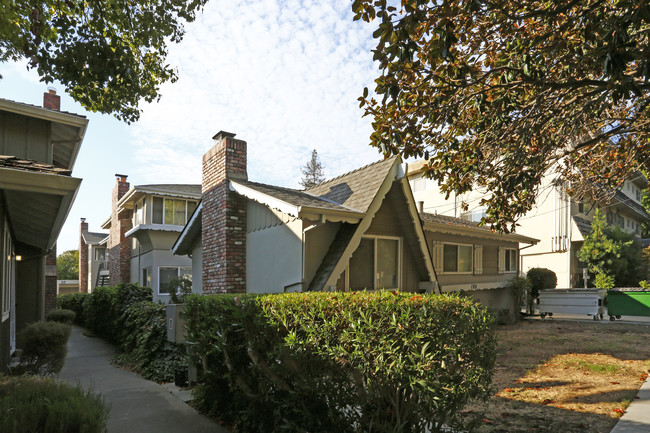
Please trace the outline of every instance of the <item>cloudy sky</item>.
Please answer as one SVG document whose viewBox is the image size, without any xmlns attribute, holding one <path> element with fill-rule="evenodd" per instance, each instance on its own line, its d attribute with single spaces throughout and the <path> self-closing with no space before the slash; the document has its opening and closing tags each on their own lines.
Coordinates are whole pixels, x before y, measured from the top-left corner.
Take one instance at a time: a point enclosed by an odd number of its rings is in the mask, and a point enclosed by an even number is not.
<svg viewBox="0 0 650 433">
<path fill-rule="evenodd" d="M 248 174 L 250 180 L 298 188 L 302 167 L 309 160 L 312 149 L 318 150 L 327 177 L 333 177 L 379 159 L 378 151 L 368 145 L 372 120 L 363 117 L 357 100 L 365 86 L 371 87 L 378 70 L 372 61 L 372 25 L 353 21 L 350 0 L 311 1 L 307 0 L 210 0 L 196 22 L 187 25 L 184 41 L 170 49 L 169 63 L 178 67 L 179 81 L 162 87 L 162 98 L 158 103 L 144 106 L 140 122 L 128 126 L 109 116 L 86 112 L 66 95 L 61 85 L 54 84 L 62 98 L 62 110 L 85 114 L 91 122 L 72 176 L 84 178 L 79 194 L 58 241 L 58 253 L 78 247 L 78 228 L 80 217 L 86 217 L 92 231 L 99 231 L 99 226 L 110 215 L 110 199 L 116 173 L 127 174 L 132 185 L 155 183 L 201 183 L 200 157 L 213 145 L 211 137 L 220 130 L 232 132 L 248 143 Z M 22 64 L 0 64 L 0 97 L 40 105 L 47 86 Z"/>
</svg>

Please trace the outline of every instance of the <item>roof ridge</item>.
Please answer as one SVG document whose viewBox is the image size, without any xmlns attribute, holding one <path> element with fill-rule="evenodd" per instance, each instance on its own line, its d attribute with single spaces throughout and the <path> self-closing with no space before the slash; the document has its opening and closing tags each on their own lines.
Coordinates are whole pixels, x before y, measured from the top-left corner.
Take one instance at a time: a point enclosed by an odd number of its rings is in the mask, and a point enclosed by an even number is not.
<svg viewBox="0 0 650 433">
<path fill-rule="evenodd" d="M 366 165 L 358 168 L 354 170 L 347 172 L 333 178 L 324 181 L 320 183 L 302 191 L 308 191 L 315 188 L 340 179 L 344 177 L 357 172 L 386 161 L 392 159 L 396 159 L 398 155 L 394 155 L 394 156 L 373 162 Z"/>
</svg>

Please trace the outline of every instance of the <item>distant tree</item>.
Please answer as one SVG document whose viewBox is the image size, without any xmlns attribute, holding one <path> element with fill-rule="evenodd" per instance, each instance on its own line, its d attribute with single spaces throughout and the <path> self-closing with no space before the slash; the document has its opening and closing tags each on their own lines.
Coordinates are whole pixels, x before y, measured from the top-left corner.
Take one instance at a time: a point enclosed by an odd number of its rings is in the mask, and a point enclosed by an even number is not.
<svg viewBox="0 0 650 433">
<path fill-rule="evenodd" d="M 366 88 L 359 101 L 373 121 L 371 144 L 386 154 L 429 158 L 423 174 L 440 182 L 443 193 L 463 193 L 477 187 L 491 192 L 480 205 L 487 208 L 486 222 L 503 231 L 513 230 L 516 220 L 533 207 L 545 174 L 550 172 L 571 185 L 570 193 L 578 199 L 590 195 L 596 202 L 607 198 L 629 176 L 646 165 L 650 154 L 650 5 L 647 0 L 414 0 L 410 1 L 352 0 L 354 19 L 367 21 L 375 27 L 373 35 L 377 43 L 373 51 L 379 70 L 373 95 Z"/>
<path fill-rule="evenodd" d="M 78 250 L 69 250 L 60 254 L 57 258 L 57 278 L 60 280 L 77 280 L 79 277 L 79 254 Z"/>
<path fill-rule="evenodd" d="M 324 181 L 325 180 L 324 176 L 323 167 L 319 159 L 316 149 L 312 151 L 311 159 L 305 166 L 302 170 L 302 178 L 300 182 L 304 189 L 308 189 Z"/>
<path fill-rule="evenodd" d="M 612 284 L 619 287 L 636 286 L 647 276 L 647 267 L 642 255 L 642 246 L 632 234 L 627 233 L 617 226 L 610 227 L 598 208 L 592 223 L 591 233 L 585 238 L 582 248 L 577 253 L 577 258 L 587 264 L 588 271 L 599 279 L 595 282 L 600 281 L 600 286 Z"/>
<path fill-rule="evenodd" d="M 119 119 L 129 122 L 137 120 L 141 112 L 137 105 L 143 100 L 149 102 L 159 99 L 159 86 L 167 81 L 176 81 L 176 72 L 166 61 L 168 44 L 180 42 L 184 33 L 183 22 L 192 22 L 207 0 L 132 0 L 127 2 L 103 0 L 83 1 L 42 0 L 38 1 L 3 1 L 0 16 L 0 62 L 26 59 L 30 68 L 35 68 L 42 80 L 48 83 L 57 80 L 63 84 L 70 96 L 88 110 L 114 114 Z"/>
</svg>

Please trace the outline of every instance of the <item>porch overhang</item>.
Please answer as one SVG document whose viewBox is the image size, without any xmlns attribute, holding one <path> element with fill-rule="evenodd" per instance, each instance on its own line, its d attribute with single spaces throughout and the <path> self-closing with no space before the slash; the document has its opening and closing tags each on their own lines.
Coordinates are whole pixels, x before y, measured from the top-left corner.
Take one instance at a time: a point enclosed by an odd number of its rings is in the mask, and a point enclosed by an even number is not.
<svg viewBox="0 0 650 433">
<path fill-rule="evenodd" d="M 0 190 L 5 200 L 8 218 L 16 241 L 39 249 L 47 252 L 55 243 L 71 208 L 81 183 L 81 179 L 57 174 L 19 170 L 8 168 L 0 168 Z"/>
</svg>

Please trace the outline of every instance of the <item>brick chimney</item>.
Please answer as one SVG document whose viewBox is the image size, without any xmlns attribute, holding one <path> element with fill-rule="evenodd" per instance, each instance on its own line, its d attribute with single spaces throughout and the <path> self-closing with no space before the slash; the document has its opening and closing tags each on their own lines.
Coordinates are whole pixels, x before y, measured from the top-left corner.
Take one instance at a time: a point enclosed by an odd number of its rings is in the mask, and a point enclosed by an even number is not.
<svg viewBox="0 0 650 433">
<path fill-rule="evenodd" d="M 87 243 L 83 240 L 83 234 L 88 232 L 88 224 L 85 218 L 81 218 L 80 228 L 79 245 L 79 282 L 80 292 L 84 293 L 88 293 L 88 247 Z"/>
<path fill-rule="evenodd" d="M 43 107 L 47 109 L 59 111 L 60 109 L 60 96 L 56 94 L 56 89 L 53 87 L 48 87 L 48 92 L 44 93 L 43 102 Z"/>
<path fill-rule="evenodd" d="M 203 260 L 202 281 L 204 294 L 246 292 L 246 199 L 229 189 L 228 180 L 247 180 L 246 164 L 247 156 L 247 142 L 233 138 L 235 134 L 221 131 L 212 138 L 217 142 L 202 158 L 202 240 Z"/>
<path fill-rule="evenodd" d="M 125 233 L 132 228 L 132 211 L 128 210 L 124 210 L 118 214 L 117 207 L 119 200 L 128 192 L 130 185 L 127 181 L 128 175 L 116 174 L 116 183 L 112 192 L 111 225 L 107 247 L 108 251 L 109 271 L 110 284 L 115 285 L 121 282 L 130 282 L 130 261 L 131 251 L 129 239 L 125 238 Z"/>
</svg>

